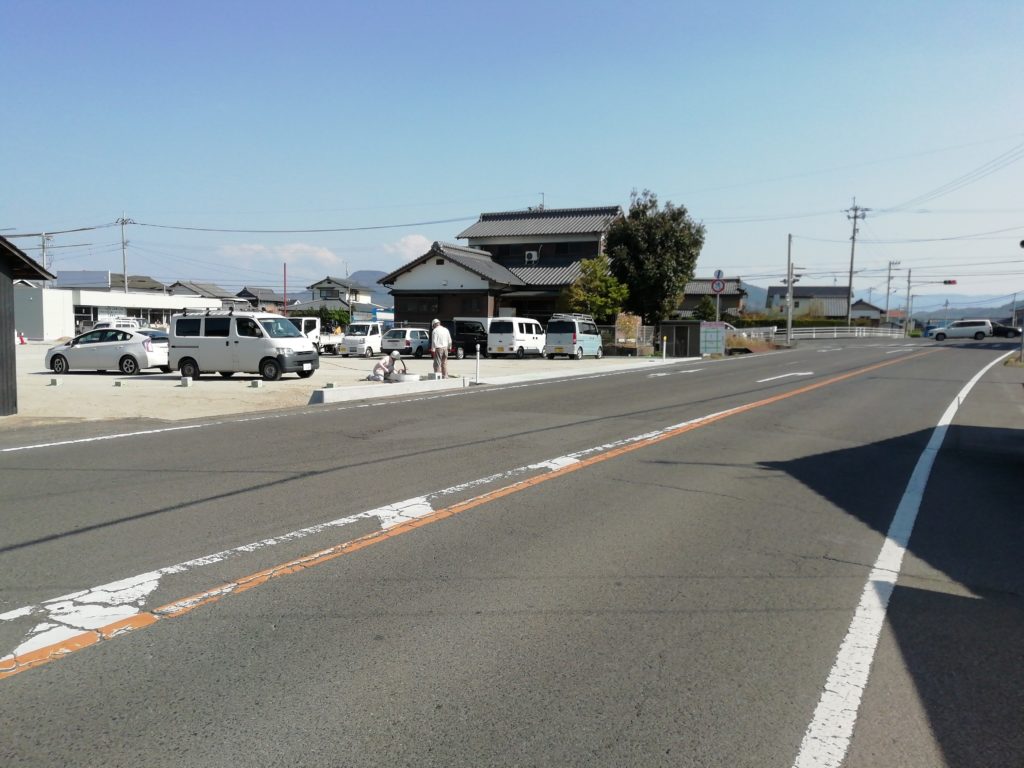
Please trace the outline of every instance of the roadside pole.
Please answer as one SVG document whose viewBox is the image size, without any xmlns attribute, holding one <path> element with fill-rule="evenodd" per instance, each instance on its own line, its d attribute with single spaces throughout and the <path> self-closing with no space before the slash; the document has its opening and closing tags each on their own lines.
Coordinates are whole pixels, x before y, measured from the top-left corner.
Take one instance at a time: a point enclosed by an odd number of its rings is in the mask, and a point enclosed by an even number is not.
<svg viewBox="0 0 1024 768">
<path fill-rule="evenodd" d="M 478 341 L 476 344 L 476 365 L 475 384 L 479 385 L 480 381 L 480 344 Z"/>
</svg>

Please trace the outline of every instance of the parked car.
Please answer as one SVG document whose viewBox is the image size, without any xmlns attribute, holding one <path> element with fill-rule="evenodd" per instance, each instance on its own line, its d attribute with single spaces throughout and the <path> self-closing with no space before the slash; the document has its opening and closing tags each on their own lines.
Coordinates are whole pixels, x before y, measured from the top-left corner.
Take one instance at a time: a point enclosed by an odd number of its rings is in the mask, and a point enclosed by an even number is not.
<svg viewBox="0 0 1024 768">
<path fill-rule="evenodd" d="M 138 330 L 141 326 L 140 322 L 136 319 L 130 318 L 113 318 L 115 319 L 102 320 L 93 324 L 92 329 L 116 328 L 126 330 Z"/>
<path fill-rule="evenodd" d="M 603 355 L 602 337 L 592 317 L 584 314 L 554 314 L 547 324 L 544 352 L 549 359 L 553 359 L 556 355 L 565 355 L 571 358 L 580 359 L 586 355 L 592 355 L 599 360 Z"/>
<path fill-rule="evenodd" d="M 492 318 L 461 318 L 457 317 L 452 320 L 442 320 L 441 322 L 450 332 L 453 344 L 452 354 L 458 359 L 476 355 L 478 344 L 482 356 L 486 357 L 488 342 L 488 329 Z"/>
<path fill-rule="evenodd" d="M 937 341 L 942 341 L 948 338 L 972 338 L 980 340 L 993 335 L 993 326 L 991 321 L 987 319 L 963 319 L 929 330 L 927 336 L 933 338 Z"/>
<path fill-rule="evenodd" d="M 101 371 L 116 369 L 126 375 L 134 375 L 147 368 L 158 368 L 165 372 L 170 372 L 167 344 L 155 342 L 150 336 L 137 331 L 112 328 L 101 328 L 88 331 L 48 350 L 44 359 L 46 367 L 58 374 L 63 374 L 73 369 L 87 369 Z"/>
<path fill-rule="evenodd" d="M 294 372 L 301 378 L 309 378 L 319 368 L 319 356 L 313 343 L 286 318 L 276 314 L 252 311 L 234 311 L 212 310 L 202 314 L 181 314 L 172 316 L 169 334 L 170 349 L 168 363 L 185 377 L 198 379 L 203 372 L 216 372 L 227 378 L 236 372 L 259 373 L 264 380 L 277 381 L 283 373 Z"/>
<path fill-rule="evenodd" d="M 513 316 L 495 318 L 491 321 L 488 333 L 487 351 L 489 355 L 513 355 L 519 359 L 527 355 L 543 355 L 545 343 L 544 329 L 539 322 L 531 318 Z"/>
<path fill-rule="evenodd" d="M 385 331 L 382 323 L 377 321 L 357 321 L 350 324 L 345 328 L 339 352 L 344 356 L 354 356 L 371 357 L 378 351 L 382 351 L 382 338 Z"/>
<path fill-rule="evenodd" d="M 412 355 L 420 359 L 430 351 L 430 332 L 424 329 L 408 328 L 393 328 L 385 333 L 381 340 L 381 351 L 386 353 L 395 350 L 404 355 Z"/>
<path fill-rule="evenodd" d="M 996 337 L 1015 338 L 1021 336 L 1024 329 L 1020 326 L 1017 327 L 994 323 L 992 335 Z"/>
</svg>

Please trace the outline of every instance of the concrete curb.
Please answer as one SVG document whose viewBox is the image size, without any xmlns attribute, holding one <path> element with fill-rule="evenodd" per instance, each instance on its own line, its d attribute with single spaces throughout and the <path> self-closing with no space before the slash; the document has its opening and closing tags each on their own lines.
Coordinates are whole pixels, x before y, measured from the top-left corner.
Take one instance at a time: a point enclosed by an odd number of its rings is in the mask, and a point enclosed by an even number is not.
<svg viewBox="0 0 1024 768">
<path fill-rule="evenodd" d="M 308 405 L 316 405 L 402 395 L 419 394 L 465 388 L 478 385 L 472 377 L 463 376 L 441 380 L 428 379 L 412 382 L 382 383 L 378 382 L 352 386 L 347 385 L 313 390 Z M 573 370 L 571 361 L 567 361 L 565 370 L 549 370 L 533 373 L 498 376 L 482 376 L 479 385 L 505 385 L 563 378 L 594 376 L 617 372 L 641 370 L 649 366 L 659 367 L 680 362 L 692 362 L 702 358 L 669 358 L 664 361 L 660 359 L 645 359 L 608 367 L 599 371 L 589 370 Z"/>
</svg>

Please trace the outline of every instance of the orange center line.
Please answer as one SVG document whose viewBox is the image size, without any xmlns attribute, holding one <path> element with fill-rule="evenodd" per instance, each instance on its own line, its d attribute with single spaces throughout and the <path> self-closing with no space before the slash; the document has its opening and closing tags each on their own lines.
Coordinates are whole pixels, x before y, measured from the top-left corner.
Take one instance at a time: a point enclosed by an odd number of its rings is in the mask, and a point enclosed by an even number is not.
<svg viewBox="0 0 1024 768">
<path fill-rule="evenodd" d="M 929 350 L 874 364 L 799 387 L 759 400 L 690 421 L 652 436 L 639 439 L 563 466 L 543 474 L 524 479 L 399 524 L 391 528 L 371 533 L 248 575 L 211 589 L 75 636 L 57 643 L 15 656 L 8 667 L 0 668 L 0 679 L 6 678 L 106 640 L 153 625 L 163 619 L 180 617 L 201 606 L 213 604 L 232 594 L 238 594 L 262 585 L 274 579 L 300 572 L 486 504 L 566 475 L 673 438 L 694 430 L 743 413 L 817 390 L 885 367 L 930 354 L 938 350 Z"/>
</svg>

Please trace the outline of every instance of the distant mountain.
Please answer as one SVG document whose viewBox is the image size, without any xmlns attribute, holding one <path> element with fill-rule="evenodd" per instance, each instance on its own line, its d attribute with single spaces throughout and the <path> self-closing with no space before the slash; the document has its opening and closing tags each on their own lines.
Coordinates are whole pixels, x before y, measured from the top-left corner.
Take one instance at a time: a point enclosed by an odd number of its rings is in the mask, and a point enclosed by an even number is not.
<svg viewBox="0 0 1024 768">
<path fill-rule="evenodd" d="M 760 311 L 765 309 L 767 300 L 767 289 L 741 281 L 741 287 L 747 291 L 747 295 L 745 304 L 747 311 Z"/>
<path fill-rule="evenodd" d="M 381 306 L 390 307 L 394 305 L 393 297 L 389 294 L 388 289 L 376 282 L 388 274 L 388 273 L 376 270 L 359 270 L 348 276 L 348 280 L 370 289 L 373 303 Z"/>
</svg>

